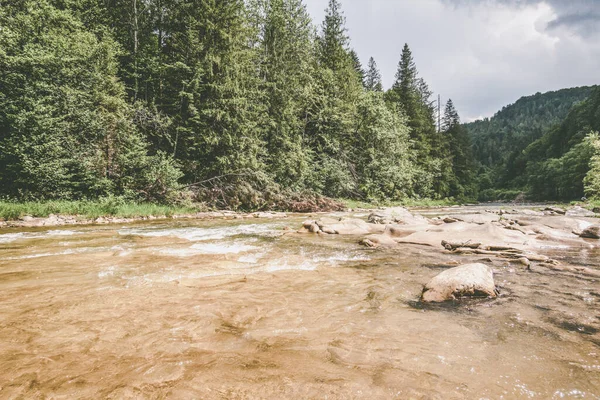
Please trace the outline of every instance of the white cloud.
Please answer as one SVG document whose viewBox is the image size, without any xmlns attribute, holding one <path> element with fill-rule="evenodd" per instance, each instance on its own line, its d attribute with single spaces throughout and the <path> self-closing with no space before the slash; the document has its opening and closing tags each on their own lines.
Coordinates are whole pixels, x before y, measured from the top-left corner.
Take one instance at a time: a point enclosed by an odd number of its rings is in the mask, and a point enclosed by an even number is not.
<svg viewBox="0 0 600 400">
<path fill-rule="evenodd" d="M 583 16 L 573 4 L 565 8 L 556 0 L 539 1 L 495 0 L 479 1 L 451 0 L 341 0 L 352 44 L 365 64 L 370 56 L 374 56 L 382 71 L 385 85 L 391 87 L 402 47 L 406 41 L 411 48 L 420 73 L 436 93 L 440 93 L 444 99 L 452 98 L 465 121 L 482 115 L 490 116 L 503 106 L 513 102 L 523 95 L 574 86 L 600 84 L 600 46 L 597 33 L 590 28 L 594 15 Z M 327 0 L 306 0 L 306 5 L 318 26 L 323 18 Z M 587 5 L 597 1 L 583 1 Z"/>
</svg>

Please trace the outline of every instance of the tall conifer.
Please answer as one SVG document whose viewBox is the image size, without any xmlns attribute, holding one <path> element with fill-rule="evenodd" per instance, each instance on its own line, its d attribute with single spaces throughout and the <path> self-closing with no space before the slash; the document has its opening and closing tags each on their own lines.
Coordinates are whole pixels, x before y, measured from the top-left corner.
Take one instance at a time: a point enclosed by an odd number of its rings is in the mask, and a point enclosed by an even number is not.
<svg viewBox="0 0 600 400">
<path fill-rule="evenodd" d="M 367 71 L 365 75 L 365 86 L 367 90 L 371 91 L 382 92 L 383 90 L 382 79 L 381 74 L 373 57 L 369 59 L 368 67 Z"/>
</svg>

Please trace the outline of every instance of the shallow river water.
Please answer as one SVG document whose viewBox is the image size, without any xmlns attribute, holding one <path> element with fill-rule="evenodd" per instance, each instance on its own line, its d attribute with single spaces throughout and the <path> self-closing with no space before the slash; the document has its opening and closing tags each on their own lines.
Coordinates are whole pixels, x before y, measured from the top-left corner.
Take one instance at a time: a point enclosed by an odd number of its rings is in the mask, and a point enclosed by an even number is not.
<svg viewBox="0 0 600 400">
<path fill-rule="evenodd" d="M 408 244 L 392 250 L 373 250 L 358 246 L 358 237 L 284 234 L 283 227 L 299 228 L 304 216 L 277 220 L 171 221 L 124 225 L 0 230 L 0 398 L 205 398 L 209 399 L 284 398 L 514 399 L 600 398 L 600 281 L 592 278 L 535 267 L 529 272 L 520 265 L 491 261 L 501 293 L 499 299 L 430 306 L 418 302 L 423 284 L 454 262 L 470 262 L 478 259 L 444 253 L 440 250 Z M 563 262 L 600 268 L 600 251 L 551 250 Z"/>
</svg>

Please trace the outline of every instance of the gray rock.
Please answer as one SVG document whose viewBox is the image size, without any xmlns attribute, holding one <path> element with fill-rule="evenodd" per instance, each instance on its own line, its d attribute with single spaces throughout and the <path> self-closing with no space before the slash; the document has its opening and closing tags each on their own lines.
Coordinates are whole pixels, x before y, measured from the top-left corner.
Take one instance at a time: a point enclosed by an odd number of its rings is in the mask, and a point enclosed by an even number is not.
<svg viewBox="0 0 600 400">
<path fill-rule="evenodd" d="M 316 223 L 314 223 L 308 228 L 311 233 L 316 233 L 320 232 L 321 229 L 320 228 Z"/>
<path fill-rule="evenodd" d="M 543 210 L 545 211 L 549 211 L 558 214 L 564 215 L 566 212 L 567 211 L 562 208 L 558 207 L 547 207 Z"/>
<path fill-rule="evenodd" d="M 592 211 L 586 209 L 579 206 L 577 206 L 568 210 L 565 215 L 567 216 L 574 217 L 594 217 L 595 213 Z"/>
<path fill-rule="evenodd" d="M 391 207 L 370 214 L 367 220 L 371 223 L 378 224 L 388 224 L 395 223 L 405 225 L 419 225 L 428 224 L 428 220 L 422 216 L 413 214 L 404 207 Z"/>
<path fill-rule="evenodd" d="M 485 264 L 477 263 L 475 264 L 468 264 L 446 270 L 435 277 L 425 285 L 422 295 L 423 302 L 440 302 L 458 299 L 464 297 L 496 297 L 496 289 L 493 276 L 493 270 Z"/>
<path fill-rule="evenodd" d="M 596 239 L 600 239 L 600 225 L 593 225 L 583 230 L 579 235 L 580 236 L 584 238 Z"/>
<path fill-rule="evenodd" d="M 545 215 L 543 212 L 539 211 L 532 210 L 528 209 L 524 209 L 519 211 L 517 210 L 513 210 L 518 214 L 520 214 L 530 216 L 543 216 Z"/>
</svg>

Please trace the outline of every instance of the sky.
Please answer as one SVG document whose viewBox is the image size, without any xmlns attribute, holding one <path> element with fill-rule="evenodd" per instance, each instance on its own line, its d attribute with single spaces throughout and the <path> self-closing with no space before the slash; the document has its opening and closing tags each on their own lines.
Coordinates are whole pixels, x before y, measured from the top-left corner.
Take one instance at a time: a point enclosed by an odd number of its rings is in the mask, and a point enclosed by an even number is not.
<svg viewBox="0 0 600 400">
<path fill-rule="evenodd" d="M 419 72 L 436 95 L 441 94 L 443 103 L 451 97 L 464 122 L 491 116 L 504 106 L 513 103 L 522 96 L 569 87 L 600 84 L 600 0 L 341 0 L 352 48 L 356 49 L 365 67 L 371 55 L 375 59 L 383 76 L 386 89 L 392 85 L 403 45 L 409 43 Z M 316 25 L 321 26 L 328 0 L 304 0 Z"/>
</svg>

